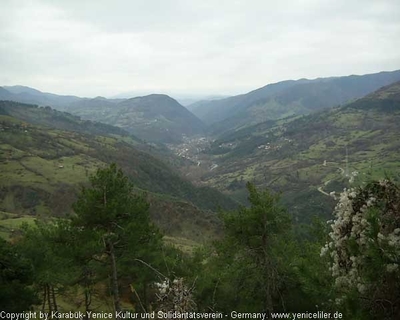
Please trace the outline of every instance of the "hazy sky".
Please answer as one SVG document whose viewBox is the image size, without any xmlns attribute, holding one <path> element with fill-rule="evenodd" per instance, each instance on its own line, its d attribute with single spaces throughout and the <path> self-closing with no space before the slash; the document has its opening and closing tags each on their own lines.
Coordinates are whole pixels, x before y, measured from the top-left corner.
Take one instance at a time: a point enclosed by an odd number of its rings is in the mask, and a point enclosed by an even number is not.
<svg viewBox="0 0 400 320">
<path fill-rule="evenodd" d="M 287 79 L 310 78 L 338 75 L 361 74 L 400 69 L 400 0 L 319 0 L 289 1 L 179 0 L 104 1 L 66 0 L 36 1 L 0 0 L 0 85 L 20 84 L 34 87 L 43 91 L 84 96 L 108 96 L 131 91 L 143 93 L 158 92 L 173 94 L 234 94 L 243 93 L 270 83 Z"/>
</svg>

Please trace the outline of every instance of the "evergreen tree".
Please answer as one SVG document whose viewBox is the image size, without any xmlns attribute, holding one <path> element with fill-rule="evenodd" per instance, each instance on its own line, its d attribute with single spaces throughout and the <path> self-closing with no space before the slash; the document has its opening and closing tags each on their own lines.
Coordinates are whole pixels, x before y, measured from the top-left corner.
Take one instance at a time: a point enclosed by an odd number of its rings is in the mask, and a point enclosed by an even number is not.
<svg viewBox="0 0 400 320">
<path fill-rule="evenodd" d="M 279 196 L 266 190 L 259 192 L 253 184 L 247 183 L 249 194 L 250 207 L 242 207 L 238 210 L 233 212 L 226 212 L 222 214 L 224 225 L 224 239 L 216 244 L 216 253 L 213 258 L 207 258 L 208 263 L 204 266 L 205 276 L 199 283 L 199 288 L 209 297 L 201 296 L 199 300 L 205 299 L 211 308 L 226 311 L 232 310 L 251 311 L 261 311 L 272 312 L 276 304 L 281 304 L 281 293 L 283 281 L 282 267 L 285 254 L 285 238 L 289 233 L 291 226 L 290 220 L 284 209 L 279 204 Z"/>
<path fill-rule="evenodd" d="M 9 243 L 0 238 L 0 311 L 13 312 L 19 312 L 29 310 L 33 304 L 35 304 L 39 302 L 31 286 L 33 282 L 33 269 L 29 260 L 20 255 L 14 247 Z"/>
<path fill-rule="evenodd" d="M 23 237 L 17 243 L 18 250 L 27 258 L 30 260 L 34 270 L 33 279 L 37 290 L 41 292 L 42 302 L 42 311 L 47 311 L 49 312 L 58 310 L 57 295 L 71 284 L 71 279 L 75 278 L 76 274 L 76 270 L 70 258 L 70 253 L 68 250 L 68 237 L 71 233 L 67 228 L 68 221 L 59 220 L 47 222 L 41 221 L 36 221 L 36 224 L 32 226 L 26 224 L 22 226 Z"/>
<path fill-rule="evenodd" d="M 117 168 L 114 163 L 107 168 L 98 170 L 96 174 L 90 177 L 91 187 L 82 189 L 77 201 L 73 206 L 76 216 L 74 219 L 74 225 L 79 227 L 83 230 L 94 230 L 103 244 L 102 252 L 97 253 L 100 255 L 104 253 L 107 255 L 111 281 L 111 290 L 113 297 L 115 311 L 121 311 L 120 298 L 119 275 L 118 261 L 122 260 L 133 263 L 135 259 L 139 257 L 142 252 L 154 248 L 154 243 L 158 243 L 160 239 L 159 234 L 150 222 L 149 213 L 149 205 L 143 195 L 135 195 L 133 186 L 121 170 Z"/>
</svg>

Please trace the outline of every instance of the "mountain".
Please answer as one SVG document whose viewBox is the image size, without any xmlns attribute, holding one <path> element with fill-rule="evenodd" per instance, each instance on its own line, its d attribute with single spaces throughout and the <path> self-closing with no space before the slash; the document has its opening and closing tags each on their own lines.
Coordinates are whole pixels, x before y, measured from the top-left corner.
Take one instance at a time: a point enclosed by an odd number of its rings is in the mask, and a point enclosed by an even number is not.
<svg viewBox="0 0 400 320">
<path fill-rule="evenodd" d="M 170 143 L 181 141 L 183 134 L 187 136 L 204 133 L 205 126 L 200 120 L 184 107 L 175 100 L 166 95 L 156 94 L 128 99 L 115 103 L 109 100 L 99 99 L 84 100 L 72 104 L 67 110 L 84 118 L 109 124 L 122 128 L 132 133 L 140 138 L 148 141 Z"/>
<path fill-rule="evenodd" d="M 70 113 L 75 114 L 85 119 L 89 119 L 94 113 L 96 117 L 104 116 L 111 112 L 114 107 L 115 107 L 117 103 L 124 100 L 111 100 L 101 97 L 97 97 L 92 99 L 86 98 L 80 100 L 72 103 L 66 107 L 61 109 Z"/>
<path fill-rule="evenodd" d="M 67 111 L 83 118 L 83 119 L 101 122 L 122 128 L 142 139 L 152 142 L 160 142 L 175 143 L 180 141 L 184 135 L 204 134 L 205 126 L 200 120 L 184 107 L 175 100 L 166 95 L 156 94 L 128 99 L 107 99 L 103 97 L 89 98 L 81 98 L 73 96 L 65 96 L 48 93 L 44 93 L 35 89 L 23 86 L 12 86 L 10 87 L 0 87 L 0 100 L 7 100 L 31 104 L 36 104 L 40 106 L 48 106 L 63 111 Z"/>
<path fill-rule="evenodd" d="M 191 111 L 201 104 L 209 102 L 213 100 L 218 100 L 227 98 L 230 96 L 224 95 L 209 95 L 205 96 L 200 96 L 194 97 L 196 96 L 190 97 L 176 97 L 176 100 L 190 111 Z"/>
<path fill-rule="evenodd" d="M 0 101 L 0 115 L 8 115 L 31 124 L 44 127 L 56 128 L 62 130 L 73 131 L 86 134 L 108 136 L 112 137 L 116 135 L 128 140 L 134 145 L 138 145 L 142 143 L 139 139 L 120 128 L 105 124 L 84 120 L 77 116 L 64 112 L 55 110 L 48 107 L 35 107 L 29 104 L 23 104 L 18 102 L 8 101 Z"/>
<path fill-rule="evenodd" d="M 2 87 L 0 87 L 0 100 L 12 100 L 13 96 L 14 95 Z"/>
<path fill-rule="evenodd" d="M 122 129 L 102 124 L 95 124 L 89 121 L 81 121 L 76 117 L 52 109 L 6 101 L 0 101 L 0 211 L 20 214 L 39 215 L 48 214 L 62 216 L 70 212 L 71 205 L 75 200 L 80 186 L 88 184 L 88 176 L 98 168 L 114 162 L 123 169 L 138 190 L 146 190 L 152 202 L 153 215 L 162 226 L 171 228 L 170 234 L 175 234 L 171 222 L 186 217 L 186 221 L 181 221 L 181 227 L 174 226 L 184 232 L 183 224 L 193 225 L 199 223 L 205 227 L 217 219 L 210 217 L 210 210 L 216 210 L 220 206 L 227 209 L 236 207 L 235 201 L 213 189 L 205 187 L 199 188 L 194 186 L 161 161 L 151 155 L 136 148 L 137 141 L 128 136 L 121 136 Z M 161 217 L 159 212 L 160 208 L 165 208 L 170 215 Z M 181 218 L 173 216 L 176 212 Z M 193 214 L 192 222 L 189 214 Z M 184 206 L 187 212 L 182 212 Z"/>
<path fill-rule="evenodd" d="M 49 93 L 45 93 L 35 89 L 29 87 L 17 85 L 18 86 L 4 86 L 3 88 L 8 92 L 8 96 L 4 96 L 0 91 L 0 100 L 10 100 L 18 102 L 33 104 L 44 106 L 51 106 L 57 108 L 64 107 L 76 101 L 82 99 L 76 96 L 66 95 L 60 95 Z"/>
<path fill-rule="evenodd" d="M 307 114 L 313 111 L 340 105 L 361 97 L 376 90 L 381 87 L 400 80 L 400 70 L 390 72 L 384 72 L 359 76 L 354 75 L 343 77 L 321 78 L 313 80 L 302 79 L 295 81 L 290 80 L 268 85 L 245 94 L 200 104 L 191 111 L 213 129 L 214 134 L 220 134 L 229 130 L 233 130 L 269 120 L 273 120 L 295 115 Z"/>
<path fill-rule="evenodd" d="M 320 111 L 307 115 L 265 122 L 237 131 L 232 134 L 226 133 L 222 139 L 216 140 L 203 156 L 217 164 L 217 168 L 203 176 L 202 180 L 212 186 L 225 191 L 237 198 L 245 199 L 245 181 L 253 181 L 258 185 L 271 188 L 277 191 L 283 191 L 283 201 L 295 218 L 301 221 L 309 220 L 314 215 L 324 215 L 327 219 L 335 203 L 327 194 L 332 191 L 341 191 L 345 187 L 357 185 L 370 179 L 379 179 L 385 176 L 385 172 L 390 172 L 395 178 L 400 179 L 400 142 L 398 138 L 400 133 L 400 82 L 396 82 L 349 104 Z"/>
<path fill-rule="evenodd" d="M 171 92 L 167 93 L 163 92 L 170 96 L 184 106 L 187 107 L 199 101 L 204 100 L 212 100 L 221 99 L 229 96 L 223 95 L 217 95 L 199 94 L 181 93 L 177 93 Z M 141 91 L 137 90 L 138 91 L 133 91 L 121 93 L 113 96 L 109 99 L 128 99 L 133 97 L 144 96 L 151 94 L 152 92 Z"/>
<path fill-rule="evenodd" d="M 231 116 L 231 115 L 239 110 L 256 102 L 263 98 L 278 92 L 282 89 L 291 87 L 296 81 L 288 80 L 290 81 L 285 81 L 274 84 L 270 84 L 264 87 L 257 89 L 246 94 L 229 97 L 225 99 L 220 99 L 216 100 L 199 102 L 196 106 L 192 108 L 192 112 L 207 124 L 212 124 L 223 120 Z"/>
<path fill-rule="evenodd" d="M 14 94 L 18 94 L 25 93 L 35 95 L 44 95 L 46 94 L 36 89 L 25 86 L 17 85 L 13 86 L 4 86 L 5 89 L 10 92 Z"/>
</svg>

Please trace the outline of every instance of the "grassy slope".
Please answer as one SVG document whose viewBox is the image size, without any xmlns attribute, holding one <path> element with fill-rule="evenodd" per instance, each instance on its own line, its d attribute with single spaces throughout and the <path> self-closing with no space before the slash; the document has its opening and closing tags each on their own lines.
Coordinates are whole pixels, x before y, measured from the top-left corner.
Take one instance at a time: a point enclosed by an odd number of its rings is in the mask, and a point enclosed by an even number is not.
<svg viewBox="0 0 400 320">
<path fill-rule="evenodd" d="M 349 185 L 349 178 L 344 176 L 346 153 L 346 145 L 348 150 L 349 172 L 360 171 L 355 184 L 363 180 L 382 177 L 386 171 L 396 175 L 400 174 L 400 143 L 398 139 L 400 132 L 400 83 L 382 89 L 366 97 L 346 106 L 298 118 L 292 118 L 261 124 L 248 129 L 241 130 L 214 143 L 210 153 L 217 153 L 226 146 L 231 145 L 222 156 L 215 157 L 215 161 L 221 165 L 204 179 L 211 185 L 227 191 L 244 199 L 244 184 L 246 180 L 254 181 L 259 185 L 268 186 L 284 192 L 283 200 L 297 219 L 303 220 L 314 214 L 328 215 L 335 202 L 317 190 L 321 187 L 323 191 L 339 191 L 344 187 Z"/>
<path fill-rule="evenodd" d="M 116 162 L 128 175 L 139 190 L 148 190 L 152 203 L 152 214 L 163 229 L 176 236 L 183 235 L 199 239 L 201 235 L 194 232 L 200 224 L 204 229 L 213 228 L 216 222 L 204 211 L 215 210 L 218 204 L 228 209 L 236 206 L 233 201 L 212 189 L 204 188 L 196 188 L 187 181 L 181 178 L 162 162 L 148 154 L 134 148 L 131 143 L 125 142 L 126 138 L 114 134 L 97 136 L 86 134 L 82 128 L 81 132 L 54 129 L 48 126 L 31 125 L 27 120 L 26 114 L 33 114 L 35 119 L 50 117 L 52 110 L 23 105 L 3 105 L 2 115 L 0 115 L 0 210 L 23 215 L 55 215 L 62 216 L 70 212 L 70 208 L 75 199 L 79 186 L 87 183 L 89 175 L 95 172 L 97 168 L 106 166 L 109 162 Z M 4 114 L 7 113 L 15 115 L 20 112 L 20 108 L 25 108 L 24 121 Z M 171 221 L 178 223 L 175 227 L 171 227 Z M 184 206 L 185 212 L 181 213 Z M 165 215 L 158 212 L 165 212 Z"/>
</svg>

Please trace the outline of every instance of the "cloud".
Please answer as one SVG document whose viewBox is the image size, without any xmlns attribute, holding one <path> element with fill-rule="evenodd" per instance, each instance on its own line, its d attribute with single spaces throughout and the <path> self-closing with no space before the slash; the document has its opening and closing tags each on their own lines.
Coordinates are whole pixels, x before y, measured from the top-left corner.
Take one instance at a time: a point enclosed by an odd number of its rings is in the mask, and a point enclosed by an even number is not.
<svg viewBox="0 0 400 320">
<path fill-rule="evenodd" d="M 306 77 L 311 78 L 323 76 L 358 74 L 398 69 L 400 65 L 400 3 L 396 1 L 334 1 L 314 0 L 292 1 L 175 1 L 171 0 L 157 1 L 9 1 L 2 2 L 0 17 L 0 84 L 22 84 L 31 86 L 47 91 L 88 96 L 111 95 L 126 91 L 179 93 L 228 94 L 241 93 L 276 81 Z"/>
</svg>

